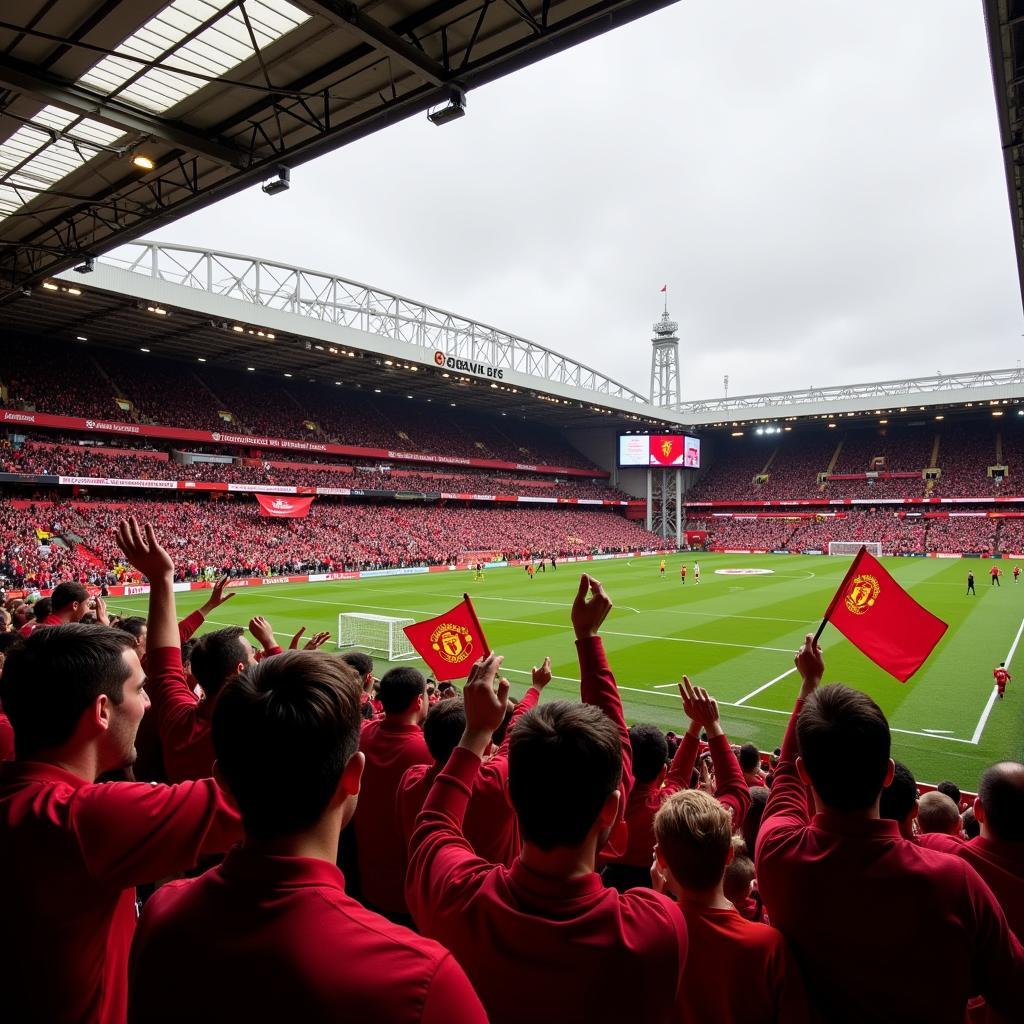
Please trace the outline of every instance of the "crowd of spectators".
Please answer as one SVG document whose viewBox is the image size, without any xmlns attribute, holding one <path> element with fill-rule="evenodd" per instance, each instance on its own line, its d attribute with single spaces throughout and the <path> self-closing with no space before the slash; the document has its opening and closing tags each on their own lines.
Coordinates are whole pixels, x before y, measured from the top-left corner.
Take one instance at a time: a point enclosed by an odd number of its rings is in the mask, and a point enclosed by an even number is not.
<svg viewBox="0 0 1024 1024">
<path fill-rule="evenodd" d="M 550 700 L 551 660 L 544 658 L 515 702 L 498 652 L 464 666 L 462 692 L 402 664 L 377 677 L 367 653 L 327 654 L 325 632 L 281 650 L 270 622 L 257 614 L 245 630 L 205 620 L 233 596 L 220 581 L 201 608 L 178 621 L 173 585 L 177 562 L 193 549 L 168 538 L 177 524 L 113 524 L 117 560 L 150 584 L 148 616 L 122 622 L 82 587 L 66 581 L 35 609 L 11 598 L 0 618 L 0 873 L 8 879 L 3 920 L 19 955 L 0 957 L 0 990 L 10 1020 L 134 1024 L 363 1020 L 469 1024 L 537 1022 L 913 1022 L 1016 1021 L 1024 986 L 1024 764 L 1000 761 L 972 780 L 973 803 L 951 781 L 922 796 L 909 768 L 892 760 L 890 723 L 867 693 L 826 679 L 825 655 L 809 634 L 794 657 L 799 693 L 780 745 L 767 760 L 752 746 L 732 747 L 715 697 L 683 674 L 678 736 L 643 723 L 630 728 L 601 634 L 613 598 L 595 578 L 581 574 L 568 616 L 579 660 L 579 700 Z"/>
<path fill-rule="evenodd" d="M 971 516 L 962 515 L 927 520 L 926 550 L 930 552 L 993 552 L 996 548 L 996 535 L 1000 520 L 989 518 L 983 515 Z"/>
<path fill-rule="evenodd" d="M 202 578 L 208 570 L 255 576 L 457 563 L 463 551 L 482 550 L 567 556 L 658 547 L 660 541 L 639 523 L 625 519 L 619 513 L 568 507 L 532 509 L 437 506 L 315 503 L 306 519 L 270 519 L 260 516 L 256 502 L 247 498 L 217 500 L 83 502 L 18 508 L 0 502 L 0 540 L 8 585 L 35 584 L 43 588 L 60 574 L 79 580 L 120 579 L 113 525 L 130 511 L 158 525 L 175 557 L 179 580 Z M 41 545 L 36 530 L 55 535 Z"/>
<path fill-rule="evenodd" d="M 159 460 L 118 450 L 110 452 L 99 449 L 87 450 L 74 445 L 29 441 L 18 447 L 0 446 L 0 472 L 142 480 L 185 480 L 211 482 L 297 486 L 342 487 L 396 491 L 528 495 L 605 500 L 629 500 L 630 496 L 600 481 L 571 477 L 556 478 L 524 473 L 514 476 L 470 470 L 418 471 L 387 465 L 356 465 L 335 463 L 329 470 L 314 463 L 280 466 L 271 461 L 233 458 L 232 463 Z"/>
<path fill-rule="evenodd" d="M 11 406 L 62 415 L 141 422 L 290 439 L 311 437 L 340 444 L 425 454 L 496 459 L 517 463 L 593 468 L 589 461 L 555 432 L 521 418 L 486 416 L 420 400 L 412 402 L 346 386 L 338 387 L 294 381 L 279 382 L 255 373 L 218 371 L 126 352 L 113 353 L 86 347 L 54 343 L 45 364 L 28 351 L 14 346 L 0 373 Z M 131 402 L 135 415 L 118 407 L 116 396 Z"/>
<path fill-rule="evenodd" d="M 712 518 L 707 542 L 710 546 L 728 549 L 736 549 L 765 551 L 788 550 L 791 538 L 798 525 L 797 521 L 781 518 L 760 518 L 736 516 L 728 518 Z"/>
</svg>

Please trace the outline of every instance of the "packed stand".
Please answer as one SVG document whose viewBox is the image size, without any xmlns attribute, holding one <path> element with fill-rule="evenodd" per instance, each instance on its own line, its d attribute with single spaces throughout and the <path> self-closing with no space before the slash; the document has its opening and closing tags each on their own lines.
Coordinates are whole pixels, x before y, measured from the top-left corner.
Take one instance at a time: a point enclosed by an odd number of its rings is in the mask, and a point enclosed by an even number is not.
<svg viewBox="0 0 1024 1024">
<path fill-rule="evenodd" d="M 829 542 L 880 542 L 884 554 L 909 554 L 923 551 L 926 532 L 926 521 L 919 517 L 902 517 L 893 510 L 857 510 L 843 517 L 833 516 L 803 521 L 791 539 L 790 550 L 819 550 L 827 552 Z"/>
<path fill-rule="evenodd" d="M 88 350 L 64 346 L 48 353 L 48 358 L 41 360 L 38 350 L 28 346 L 5 341 L 3 364 L 0 368 L 0 381 L 8 388 L 8 404 L 15 409 L 30 409 L 40 412 L 69 416 L 131 422 L 131 415 L 117 404 L 113 384 L 103 376 Z"/>
<path fill-rule="evenodd" d="M 515 477 L 491 473 L 455 470 L 448 472 L 407 470 L 386 466 L 362 466 L 336 463 L 331 469 L 313 463 L 281 465 L 268 461 L 235 458 L 232 462 L 182 462 L 131 454 L 126 450 L 110 451 L 29 441 L 18 447 L 0 446 L 0 472 L 139 480 L 189 480 L 211 482 L 300 486 L 341 487 L 403 491 L 536 495 L 547 497 L 566 497 L 602 500 L 629 500 L 632 496 L 596 480 L 523 475 Z"/>
<path fill-rule="evenodd" d="M 799 525 L 796 521 L 780 518 L 760 518 L 735 516 L 728 518 L 712 518 L 710 522 L 708 541 L 709 545 L 714 548 L 765 551 L 788 550 L 790 539 Z"/>
<path fill-rule="evenodd" d="M 926 546 L 928 552 L 990 552 L 995 550 L 995 535 L 999 520 L 994 520 L 983 514 L 972 516 L 951 516 L 947 518 L 928 518 Z"/>
<path fill-rule="evenodd" d="M 462 551 L 483 549 L 568 556 L 659 547 L 663 542 L 639 524 L 616 513 L 565 508 L 550 509 L 314 504 L 307 519 L 264 519 L 250 499 L 218 501 L 184 500 L 172 502 L 130 500 L 46 506 L 41 504 L 24 510 L 0 502 L 5 552 L 10 552 L 8 586 L 40 581 L 42 570 L 50 579 L 55 565 L 74 579 L 116 576 L 119 559 L 111 528 L 131 511 L 157 525 L 175 556 L 179 580 L 202 578 L 208 569 L 255 576 L 458 563 Z M 37 527 L 54 533 L 59 540 L 49 548 L 57 562 L 38 557 Z M 72 551 L 59 545 L 62 538 L 77 549 Z"/>
<path fill-rule="evenodd" d="M 947 426 L 940 432 L 940 444 L 938 461 L 942 476 L 934 483 L 930 493 L 934 496 L 957 497 L 990 496 L 1001 493 L 1014 493 L 1014 488 L 1000 490 L 987 474 L 988 468 L 996 464 L 996 430 L 992 425 L 966 423 Z"/>
</svg>

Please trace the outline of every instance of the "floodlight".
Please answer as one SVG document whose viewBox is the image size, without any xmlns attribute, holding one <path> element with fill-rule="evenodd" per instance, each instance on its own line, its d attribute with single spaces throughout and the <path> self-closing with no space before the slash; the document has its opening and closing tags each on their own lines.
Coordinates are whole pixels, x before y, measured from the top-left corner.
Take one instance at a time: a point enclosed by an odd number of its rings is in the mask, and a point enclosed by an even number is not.
<svg viewBox="0 0 1024 1024">
<path fill-rule="evenodd" d="M 287 191 L 290 187 L 290 169 L 286 167 L 279 167 L 276 176 L 263 183 L 262 190 L 266 195 L 275 195 Z"/>
<path fill-rule="evenodd" d="M 447 105 L 428 111 L 428 120 L 436 126 L 440 126 L 462 117 L 465 115 L 466 99 L 465 91 L 460 87 L 452 85 Z"/>
</svg>

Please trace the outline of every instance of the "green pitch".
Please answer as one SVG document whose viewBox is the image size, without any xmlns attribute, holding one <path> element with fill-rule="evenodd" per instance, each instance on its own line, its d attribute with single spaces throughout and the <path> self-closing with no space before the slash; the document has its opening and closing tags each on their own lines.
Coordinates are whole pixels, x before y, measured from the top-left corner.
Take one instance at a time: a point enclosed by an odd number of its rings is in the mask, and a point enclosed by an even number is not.
<svg viewBox="0 0 1024 1024">
<path fill-rule="evenodd" d="M 694 585 L 690 556 L 685 586 L 679 580 L 680 555 L 668 558 L 665 578 L 659 578 L 657 557 L 565 564 L 529 579 L 521 568 L 491 569 L 480 582 L 468 571 L 245 589 L 220 609 L 207 628 L 246 622 L 257 613 L 269 618 L 283 646 L 299 626 L 336 633 L 338 612 L 347 611 L 425 618 L 447 610 L 469 591 L 493 649 L 505 656 L 504 669 L 516 693 L 528 685 L 530 668 L 550 654 L 555 675 L 550 696 L 578 695 L 578 671 L 568 614 L 582 568 L 600 578 L 615 604 L 602 634 L 631 722 L 648 721 L 679 732 L 686 727 L 674 683 L 685 673 L 719 699 L 726 733 L 733 742 L 751 741 L 769 752 L 779 744 L 799 686 L 792 655 L 806 633 L 813 630 L 849 564 L 849 557 L 706 555 L 700 558 L 701 583 Z M 908 764 L 920 781 L 954 780 L 966 790 L 975 789 L 981 769 L 1000 758 L 1024 759 L 1024 653 L 1015 654 L 1024 626 L 1024 584 L 1012 583 L 1012 563 L 1003 562 L 1002 588 L 991 587 L 984 560 L 884 559 L 889 571 L 923 604 L 951 626 L 931 658 L 909 683 L 901 684 L 884 673 L 829 626 L 823 635 L 827 681 L 845 681 L 871 694 L 886 712 L 894 733 L 894 756 Z M 1018 676 L 1002 700 L 993 700 L 992 668 L 1013 653 L 1010 671 Z M 180 616 L 204 603 L 205 592 L 178 594 Z M 111 600 L 116 611 L 145 612 L 145 597 Z M 977 597 L 965 597 L 967 568 L 977 575 Z M 721 574 L 736 569 L 768 570 L 766 575 Z M 378 659 L 377 676 L 388 667 Z"/>
</svg>

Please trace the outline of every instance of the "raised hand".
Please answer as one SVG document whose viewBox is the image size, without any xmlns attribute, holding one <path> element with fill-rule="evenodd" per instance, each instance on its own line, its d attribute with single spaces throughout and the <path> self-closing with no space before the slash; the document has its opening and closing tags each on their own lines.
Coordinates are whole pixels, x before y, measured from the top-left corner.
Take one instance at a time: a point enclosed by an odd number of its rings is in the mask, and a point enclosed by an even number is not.
<svg viewBox="0 0 1024 1024">
<path fill-rule="evenodd" d="M 613 605 L 600 583 L 585 573 L 581 575 L 579 588 L 571 609 L 571 620 L 577 639 L 597 636 L 600 627 L 611 610 Z"/>
<path fill-rule="evenodd" d="M 302 650 L 316 650 L 329 640 L 331 635 L 330 632 L 316 632 L 304 645 Z M 299 642 L 305 631 L 306 627 L 302 626 L 292 638 L 288 649 L 298 649 Z"/>
<path fill-rule="evenodd" d="M 462 694 L 465 712 L 466 726 L 460 745 L 482 757 L 490 742 L 493 733 L 501 724 L 504 718 L 510 685 L 506 679 L 498 678 L 496 690 L 494 683 L 504 657 L 492 653 L 474 664 Z"/>
<path fill-rule="evenodd" d="M 94 608 L 98 624 L 109 626 L 110 622 L 108 615 L 106 602 L 101 596 L 97 595 L 94 599 Z"/>
<path fill-rule="evenodd" d="M 705 730 L 709 737 L 721 733 L 717 701 L 709 695 L 705 689 L 694 686 L 685 674 L 679 688 L 684 712 L 691 721 L 690 731 L 697 735 L 701 729 Z"/>
<path fill-rule="evenodd" d="M 540 692 L 552 680 L 551 668 L 551 661 L 550 657 L 545 657 L 540 668 L 534 666 L 531 671 L 532 681 L 532 686 Z"/>
<path fill-rule="evenodd" d="M 225 574 L 216 581 L 212 589 L 210 596 L 200 610 L 206 615 L 228 601 L 237 596 L 235 591 L 225 593 L 226 586 L 229 581 L 229 576 Z"/>
<path fill-rule="evenodd" d="M 265 652 L 273 649 L 276 645 L 271 624 L 262 616 L 255 616 L 248 624 L 249 631 L 253 636 L 261 645 Z"/>
<path fill-rule="evenodd" d="M 820 683 L 824 673 L 824 664 L 822 650 L 812 634 L 807 634 L 803 645 L 797 652 L 794 659 L 794 663 L 802 680 L 802 684 L 800 696 L 805 697 L 815 690 Z"/>
<path fill-rule="evenodd" d="M 124 557 L 150 581 L 174 577 L 174 565 L 169 554 L 161 547 L 151 524 L 140 527 L 134 515 L 117 523 L 117 545 L 124 553 Z"/>
</svg>

